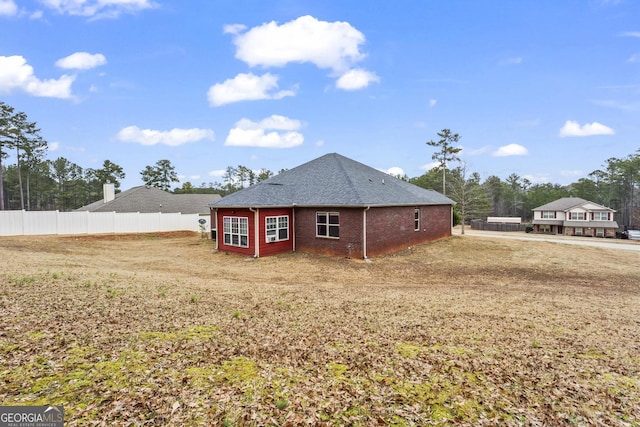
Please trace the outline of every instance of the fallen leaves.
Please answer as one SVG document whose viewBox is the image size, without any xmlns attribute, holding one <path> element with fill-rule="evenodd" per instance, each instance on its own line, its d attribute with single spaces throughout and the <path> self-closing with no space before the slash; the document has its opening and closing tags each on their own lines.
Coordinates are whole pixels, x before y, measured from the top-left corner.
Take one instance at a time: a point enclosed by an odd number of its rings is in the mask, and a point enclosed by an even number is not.
<svg viewBox="0 0 640 427">
<path fill-rule="evenodd" d="M 192 236 L 167 236 L 148 239 L 10 239 L 0 241 L 0 258 L 12 260 L 0 274 L 0 404 L 64 404 L 67 425 L 444 425 L 528 425 L 593 424 L 621 426 L 640 424 L 640 327 L 640 279 L 618 265 L 635 262 L 634 255 L 580 247 L 564 258 L 563 245 L 451 238 L 368 263 L 293 253 L 247 263 L 238 257 L 213 254 L 206 242 L 194 245 Z"/>
</svg>

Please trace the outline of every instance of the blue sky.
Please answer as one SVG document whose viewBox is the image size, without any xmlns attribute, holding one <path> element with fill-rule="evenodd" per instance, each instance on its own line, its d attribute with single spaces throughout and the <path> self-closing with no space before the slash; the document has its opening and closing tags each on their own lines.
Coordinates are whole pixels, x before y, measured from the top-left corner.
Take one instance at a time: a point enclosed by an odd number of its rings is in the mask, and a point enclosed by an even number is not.
<svg viewBox="0 0 640 427">
<path fill-rule="evenodd" d="M 221 182 L 225 167 L 243 165 L 255 170 L 291 168 L 332 151 L 382 170 L 417 177 L 432 167 L 433 148 L 424 144 L 445 127 L 460 135 L 461 158 L 484 179 L 493 174 L 503 179 L 513 172 L 535 183 L 572 183 L 601 167 L 609 157 L 625 157 L 640 149 L 640 2 L 633 0 L 442 0 L 438 1 L 286 0 L 192 0 L 0 0 L 0 99 L 36 121 L 49 145 L 49 158 L 63 157 L 85 168 L 100 168 L 105 159 L 124 167 L 123 189 L 142 184 L 140 171 L 161 159 L 170 159 L 183 183 Z"/>
</svg>

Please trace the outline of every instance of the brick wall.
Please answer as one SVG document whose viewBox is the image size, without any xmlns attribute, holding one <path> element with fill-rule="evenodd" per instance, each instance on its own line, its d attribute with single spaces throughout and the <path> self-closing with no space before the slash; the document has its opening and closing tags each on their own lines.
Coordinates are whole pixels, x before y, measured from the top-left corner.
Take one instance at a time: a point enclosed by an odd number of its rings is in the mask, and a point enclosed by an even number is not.
<svg viewBox="0 0 640 427">
<path fill-rule="evenodd" d="M 369 209 L 366 213 L 367 229 L 367 257 L 380 255 L 418 244 L 450 236 L 451 232 L 451 205 L 439 205 L 437 206 L 420 206 L 420 229 L 415 232 L 414 219 L 414 207 L 382 207 Z M 364 257 L 362 233 L 364 208 L 334 209 L 306 208 L 297 208 L 295 228 L 296 238 L 296 250 L 335 256 L 341 256 L 353 258 L 360 258 Z M 340 212 L 340 239 L 316 237 L 316 211 L 322 211 Z"/>
<path fill-rule="evenodd" d="M 375 256 L 446 237 L 451 236 L 451 205 L 438 205 L 436 206 L 399 207 L 372 208 L 367 213 L 368 232 L 367 237 L 367 256 Z M 420 229 L 416 232 L 414 222 L 414 212 L 416 208 L 420 209 Z"/>
</svg>

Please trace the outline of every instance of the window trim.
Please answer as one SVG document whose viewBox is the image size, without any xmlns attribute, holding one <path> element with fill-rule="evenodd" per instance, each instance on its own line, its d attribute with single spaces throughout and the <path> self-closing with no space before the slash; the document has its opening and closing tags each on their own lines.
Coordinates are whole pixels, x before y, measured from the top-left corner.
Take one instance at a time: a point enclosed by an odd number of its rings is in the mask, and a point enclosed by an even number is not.
<svg viewBox="0 0 640 427">
<path fill-rule="evenodd" d="M 277 215 L 273 216 L 265 216 L 265 242 L 268 243 L 284 241 L 289 240 L 289 224 L 290 222 L 289 215 Z M 270 218 L 271 220 L 275 219 L 275 228 L 269 229 L 269 222 Z M 281 226 L 281 220 L 286 218 L 286 226 Z M 286 238 L 281 238 L 281 231 L 286 231 Z M 275 237 L 275 239 L 271 241 L 270 237 Z M 274 233 L 270 234 L 271 230 Z"/>
<path fill-rule="evenodd" d="M 315 230 L 317 238 L 338 239 L 340 238 L 340 213 L 335 211 L 316 211 L 316 219 Z M 331 217 L 337 217 L 337 223 L 331 223 Z M 325 231 L 324 235 L 319 232 L 321 226 L 324 226 Z M 321 216 L 325 218 L 325 222 L 318 222 Z M 337 235 L 331 235 L 332 228 L 334 232 L 337 231 Z"/>
<path fill-rule="evenodd" d="M 569 220 L 576 221 L 586 221 L 587 219 L 587 212 L 570 212 L 570 215 Z M 582 216 L 582 218 L 578 217 L 581 216 Z"/>
<path fill-rule="evenodd" d="M 414 231 L 420 231 L 421 227 L 421 212 L 420 208 L 415 208 L 414 211 Z"/>
<path fill-rule="evenodd" d="M 229 216 L 223 216 L 223 245 L 244 248 L 250 248 L 249 239 L 249 217 Z M 242 228 L 240 223 L 244 223 L 246 227 L 246 234 L 241 233 Z M 237 232 L 233 231 L 234 222 L 237 222 Z M 234 236 L 237 236 L 237 243 L 234 243 Z M 243 237 L 246 237 L 245 244 L 243 244 Z M 229 227 L 226 227 L 228 223 Z"/>
<path fill-rule="evenodd" d="M 609 221 L 609 212 L 593 212 L 593 216 L 595 221 Z"/>
</svg>

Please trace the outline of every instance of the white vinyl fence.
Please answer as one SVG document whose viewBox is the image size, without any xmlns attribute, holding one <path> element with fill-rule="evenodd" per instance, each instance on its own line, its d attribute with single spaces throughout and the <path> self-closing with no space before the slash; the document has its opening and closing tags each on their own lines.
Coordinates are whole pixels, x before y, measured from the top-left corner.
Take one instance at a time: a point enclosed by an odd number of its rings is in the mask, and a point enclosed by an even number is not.
<svg viewBox="0 0 640 427">
<path fill-rule="evenodd" d="M 96 212 L 22 211 L 0 211 L 0 236 L 31 235 L 46 235 L 50 234 L 67 235 L 117 233 L 137 233 L 179 231 L 211 232 L 209 215 L 172 213 L 130 213 Z M 204 224 L 200 224 L 200 220 L 205 220 Z"/>
</svg>

